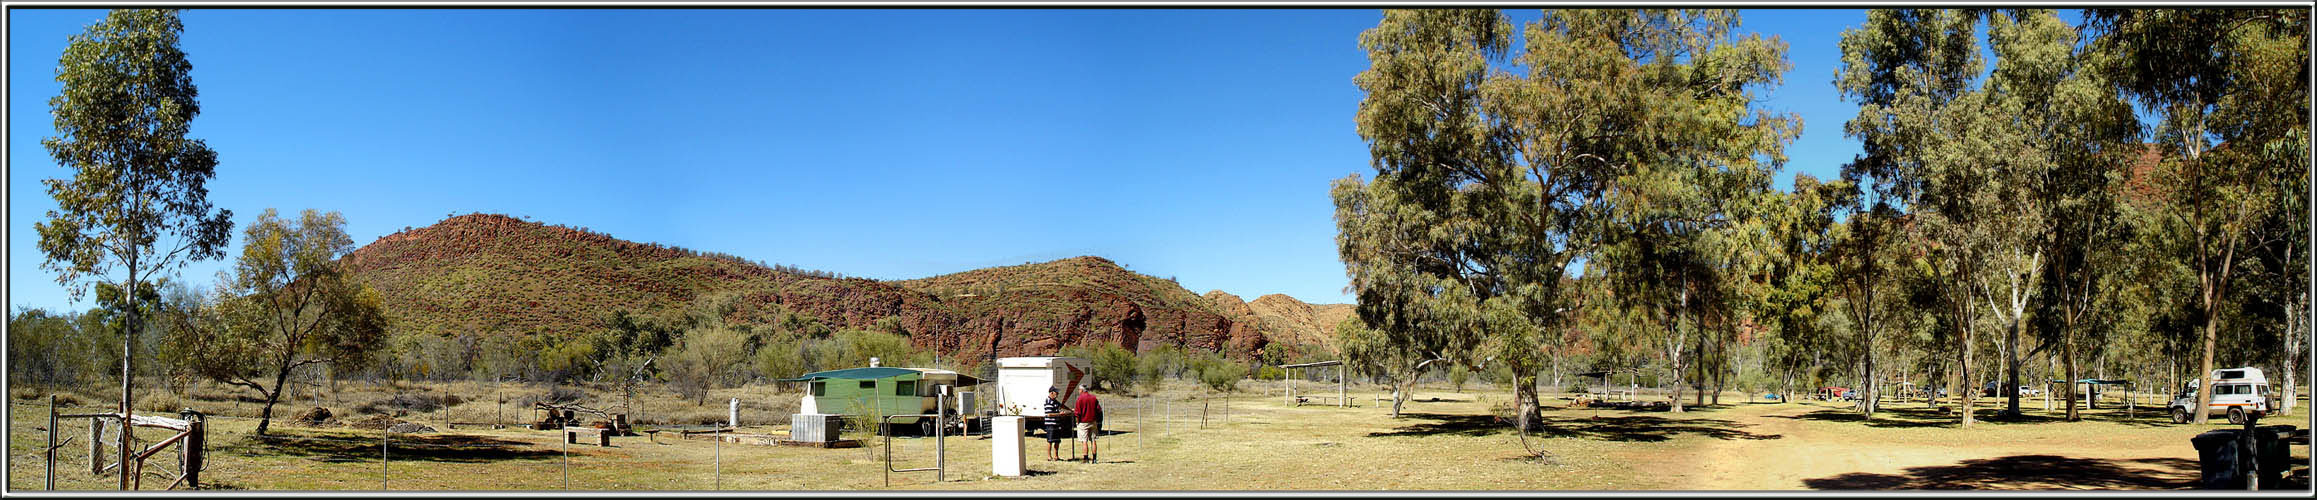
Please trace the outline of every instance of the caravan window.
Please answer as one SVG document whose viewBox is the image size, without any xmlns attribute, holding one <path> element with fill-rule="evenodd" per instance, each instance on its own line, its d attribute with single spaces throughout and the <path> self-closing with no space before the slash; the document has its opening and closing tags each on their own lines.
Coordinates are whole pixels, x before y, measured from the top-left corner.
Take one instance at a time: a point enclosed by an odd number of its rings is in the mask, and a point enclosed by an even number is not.
<svg viewBox="0 0 2317 500">
<path fill-rule="evenodd" d="M 860 381 L 858 387 L 865 390 L 874 390 L 875 386 L 875 381 L 871 380 L 864 380 Z"/>
<path fill-rule="evenodd" d="M 898 381 L 895 390 L 894 395 L 899 396 L 915 396 L 915 381 Z"/>
<path fill-rule="evenodd" d="M 810 394 L 817 397 L 826 395 L 826 381 L 812 381 L 810 388 Z"/>
</svg>

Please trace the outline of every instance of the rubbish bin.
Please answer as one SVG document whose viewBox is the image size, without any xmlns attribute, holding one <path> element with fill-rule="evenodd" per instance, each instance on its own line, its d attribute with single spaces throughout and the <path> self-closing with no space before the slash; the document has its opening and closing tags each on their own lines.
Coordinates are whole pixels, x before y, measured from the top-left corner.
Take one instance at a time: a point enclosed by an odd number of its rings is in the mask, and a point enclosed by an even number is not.
<svg viewBox="0 0 2317 500">
<path fill-rule="evenodd" d="M 2192 443 L 2198 450 L 2201 469 L 2199 487 L 2206 489 L 2246 489 L 2245 479 L 2241 474 L 2240 462 L 2244 459 L 2241 448 L 2243 429 L 2217 429 L 2199 434 L 2191 439 Z M 2296 428 L 2290 425 L 2258 426 L 2254 433 L 2260 484 L 2272 487 L 2282 484 L 2284 474 L 2291 462 L 2288 445 L 2285 440 Z"/>
<path fill-rule="evenodd" d="M 2239 429 L 2216 429 L 2195 435 L 2191 440 L 2199 455 L 2200 472 L 2199 489 L 2244 489 L 2243 479 L 2239 475 Z"/>
<path fill-rule="evenodd" d="M 2290 445 L 2287 441 L 2297 429 L 2292 425 L 2270 425 L 2258 427 L 2255 435 L 2258 441 L 2256 447 L 2258 458 L 2260 476 L 2260 484 L 2263 489 L 2273 489 L 2282 487 L 2283 480 L 2293 463 L 2290 454 Z"/>
</svg>

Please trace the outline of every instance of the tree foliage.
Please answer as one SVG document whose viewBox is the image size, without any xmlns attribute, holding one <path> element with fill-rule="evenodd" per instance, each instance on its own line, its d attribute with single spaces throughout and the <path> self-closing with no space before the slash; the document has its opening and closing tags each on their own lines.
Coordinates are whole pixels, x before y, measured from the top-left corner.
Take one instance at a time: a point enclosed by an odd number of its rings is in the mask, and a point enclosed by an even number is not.
<svg viewBox="0 0 2317 500">
<path fill-rule="evenodd" d="M 1786 68 L 1783 43 L 1757 36 L 1732 37 L 1738 18 L 1729 11 L 1551 10 L 1521 31 L 1522 52 L 1510 52 L 1514 28 L 1499 12 L 1483 10 L 1392 10 L 1360 39 L 1372 65 L 1353 79 L 1366 94 L 1355 119 L 1370 148 L 1373 181 L 1356 176 L 1338 181 L 1333 189 L 1339 230 L 1338 247 L 1359 300 L 1358 317 L 1386 341 L 1422 358 L 1442 358 L 1477 369 L 1496 362 L 1512 368 L 1519 427 L 1526 432 L 1536 415 L 1535 380 L 1574 302 L 1569 283 L 1578 263 L 1601 243 L 1611 199 L 1624 193 L 1685 191 L 1693 187 L 1648 174 L 1701 175 L 1751 169 L 1792 137 L 1792 119 L 1751 110 L 1751 101 Z"/>
<path fill-rule="evenodd" d="M 2175 257 L 2186 262 L 2195 276 L 2202 350 L 2197 376 L 2206 378 L 2200 387 L 2210 387 L 2216 344 L 2230 317 L 2231 293 L 2247 260 L 2241 251 L 2292 237 L 2294 230 L 2263 224 L 2274 211 L 2306 211 L 2306 207 L 2283 206 L 2282 186 L 2301 186 L 2292 177 L 2305 177 L 2309 152 L 2308 95 L 2309 19 L 2306 10 L 2200 9 L 2094 9 L 2087 17 L 2097 64 L 2090 67 L 2139 105 L 2159 115 L 2154 133 L 2161 156 L 2156 177 L 2166 223 L 2183 243 Z M 2199 391 L 2199 405 L 2209 404 L 2211 391 Z M 2195 411 L 2198 424 L 2206 421 L 2206 414 Z"/>
<path fill-rule="evenodd" d="M 191 261 L 221 258 L 231 230 L 230 211 L 213 209 L 207 198 L 207 181 L 214 176 L 217 155 L 201 140 L 189 138 L 190 124 L 200 111 L 190 63 L 178 45 L 182 24 L 175 10 L 126 9 L 110 11 L 104 20 L 73 36 L 56 66 L 61 93 L 49 100 L 57 136 L 44 138 L 41 143 L 58 165 L 74 172 L 70 178 L 42 180 L 59 207 L 34 224 L 44 269 L 57 272 L 57 280 L 79 298 L 93 281 L 108 283 L 140 298 L 154 279 Z M 127 415 L 133 401 L 133 353 L 143 321 L 136 307 L 127 309 L 129 327 L 122 336 L 120 411 Z M 129 435 L 121 434 L 120 460 L 129 459 Z M 121 488 L 129 487 L 129 475 L 119 475 Z"/>
<path fill-rule="evenodd" d="M 297 220 L 284 220 L 269 208 L 246 229 L 243 248 L 229 275 L 225 275 L 207 310 L 187 316 L 178 344 L 186 346 L 193 369 L 212 380 L 249 389 L 265 401 L 257 432 L 266 432 L 274 404 L 280 399 L 290 374 L 301 367 L 316 364 L 359 365 L 381 350 L 387 325 L 376 290 L 347 280 L 336 260 L 352 249 L 352 241 L 343 231 L 344 220 L 339 214 L 305 210 Z"/>
</svg>

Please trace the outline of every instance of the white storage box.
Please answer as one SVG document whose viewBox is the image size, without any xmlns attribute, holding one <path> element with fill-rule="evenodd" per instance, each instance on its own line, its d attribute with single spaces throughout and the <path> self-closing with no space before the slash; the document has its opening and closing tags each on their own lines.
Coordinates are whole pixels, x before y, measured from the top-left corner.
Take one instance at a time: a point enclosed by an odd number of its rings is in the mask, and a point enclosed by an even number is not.
<svg viewBox="0 0 2317 500">
<path fill-rule="evenodd" d="M 992 419 L 993 424 L 991 434 L 993 471 L 996 476 L 1017 477 L 1024 475 L 1025 451 L 1023 432 L 1023 416 L 1000 416 Z"/>
</svg>

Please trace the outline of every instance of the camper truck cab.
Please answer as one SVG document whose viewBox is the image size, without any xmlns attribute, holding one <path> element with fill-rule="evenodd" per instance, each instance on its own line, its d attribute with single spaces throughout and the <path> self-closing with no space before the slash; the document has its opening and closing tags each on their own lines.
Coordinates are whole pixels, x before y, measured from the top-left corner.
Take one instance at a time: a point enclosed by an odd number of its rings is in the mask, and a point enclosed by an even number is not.
<svg viewBox="0 0 2317 500">
<path fill-rule="evenodd" d="M 2248 414 L 2271 412 L 2275 405 L 2269 394 L 2269 387 L 2263 374 L 2258 368 L 2244 367 L 2218 370 L 2213 371 L 2214 390 L 2210 404 L 2204 409 L 2208 416 L 2225 414 L 2229 422 L 2236 424 L 2244 424 Z M 2193 421 L 2196 402 L 2202 378 L 2188 380 L 2182 391 L 2170 403 L 2169 408 L 2172 418 L 2177 424 Z"/>
</svg>

